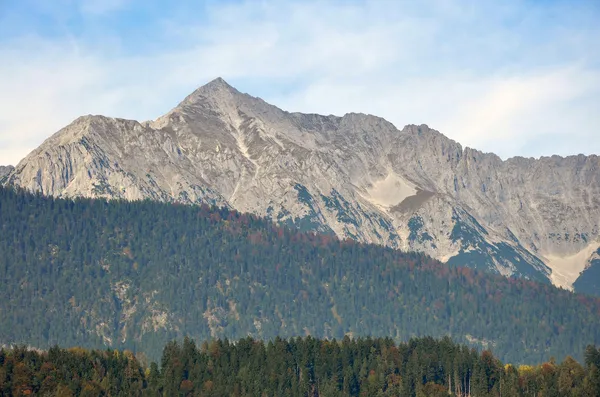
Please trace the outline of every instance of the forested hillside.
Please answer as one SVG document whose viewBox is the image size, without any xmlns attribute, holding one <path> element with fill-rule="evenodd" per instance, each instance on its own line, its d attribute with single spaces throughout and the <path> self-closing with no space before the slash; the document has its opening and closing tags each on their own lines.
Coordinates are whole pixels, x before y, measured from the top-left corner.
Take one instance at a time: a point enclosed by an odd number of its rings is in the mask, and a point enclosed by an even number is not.
<svg viewBox="0 0 600 397">
<path fill-rule="evenodd" d="M 0 344 L 23 343 L 45 349 L 51 345 L 126 348 L 157 358 L 166 342 L 188 335 L 196 339 L 254 337 L 260 339 L 309 335 L 324 338 L 371 336 L 403 341 L 415 336 L 451 337 L 456 341 L 491 350 L 502 360 L 515 363 L 539 363 L 551 356 L 561 360 L 568 355 L 580 357 L 585 345 L 600 343 L 600 301 L 541 284 L 480 273 L 471 269 L 452 268 L 425 256 L 282 228 L 262 219 L 225 209 L 144 202 L 55 199 L 2 188 L 0 194 Z"/>
<path fill-rule="evenodd" d="M 408 343 L 396 344 L 390 339 L 351 339 L 346 337 L 341 341 L 327 341 L 309 337 L 286 340 L 278 338 L 267 343 L 249 338 L 232 343 L 226 340 L 205 341 L 199 348 L 187 337 L 181 344 L 169 342 L 164 349 L 160 365 L 153 363 L 146 367 L 130 352 L 51 348 L 48 352 L 36 352 L 21 348 L 0 351 L 0 396 L 19 396 L 31 394 L 45 396 L 237 396 L 343 397 L 350 396 L 459 397 L 536 397 L 597 397 L 600 393 L 600 351 L 593 346 L 587 346 L 584 367 L 569 356 L 560 364 L 552 360 L 539 366 L 523 366 L 505 365 L 487 350 L 479 354 L 476 350 L 455 344 L 448 337 L 438 341 L 431 338 L 412 339 Z"/>
</svg>

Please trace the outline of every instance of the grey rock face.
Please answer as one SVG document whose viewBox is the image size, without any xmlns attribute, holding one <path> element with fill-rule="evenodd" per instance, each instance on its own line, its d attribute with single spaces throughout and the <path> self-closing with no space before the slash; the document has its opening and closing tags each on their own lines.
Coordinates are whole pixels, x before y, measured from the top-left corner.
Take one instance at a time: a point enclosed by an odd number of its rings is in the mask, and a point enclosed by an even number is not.
<svg viewBox="0 0 600 397">
<path fill-rule="evenodd" d="M 15 167 L 8 165 L 10 166 L 0 166 L 0 181 L 10 173 L 14 168 Z"/>
<path fill-rule="evenodd" d="M 600 246 L 598 227 L 600 220 L 600 161 L 597 156 L 545 157 L 538 159 L 513 158 L 503 162 L 499 157 L 464 147 L 425 125 L 410 125 L 399 130 L 382 118 L 363 114 L 347 114 L 342 117 L 285 112 L 259 99 L 237 91 L 220 78 L 196 90 L 170 112 L 154 121 L 140 122 L 96 116 L 83 116 L 55 134 L 17 165 L 5 182 L 50 195 L 122 198 L 131 200 L 147 198 L 164 201 L 225 205 L 308 230 L 316 230 L 362 241 L 426 253 L 454 265 L 466 265 L 506 275 L 522 276 L 570 288 Z"/>
</svg>

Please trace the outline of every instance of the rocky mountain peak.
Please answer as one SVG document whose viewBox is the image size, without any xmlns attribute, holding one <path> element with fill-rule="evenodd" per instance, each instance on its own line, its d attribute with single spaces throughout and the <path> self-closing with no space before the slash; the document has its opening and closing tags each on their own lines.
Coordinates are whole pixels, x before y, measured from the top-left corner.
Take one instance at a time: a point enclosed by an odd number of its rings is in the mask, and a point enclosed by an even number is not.
<svg viewBox="0 0 600 397">
<path fill-rule="evenodd" d="M 221 93 L 226 92 L 233 94 L 240 94 L 240 92 L 235 88 L 228 83 L 221 77 L 217 77 L 206 84 L 200 87 L 192 93 L 192 95 L 197 94 L 202 94 L 207 96 L 212 95 L 217 95 Z"/>
<path fill-rule="evenodd" d="M 219 76 L 204 85 L 203 87 L 225 87 L 229 89 L 236 89 L 228 83 L 221 77 Z"/>
<path fill-rule="evenodd" d="M 13 169 L 3 181 L 54 196 L 86 196 L 217 204 L 271 218 L 275 222 L 391 247 L 423 252 L 454 265 L 466 265 L 502 274 L 526 277 L 570 288 L 583 270 L 593 275 L 600 261 L 590 261 L 590 254 L 600 248 L 600 161 L 597 156 L 501 160 L 498 156 L 465 147 L 426 125 L 408 125 L 401 130 L 380 117 L 352 112 L 341 117 L 286 112 L 258 98 L 240 92 L 219 77 L 191 93 L 177 107 L 155 121 L 143 123 L 100 116 L 83 116 L 51 137 Z"/>
<path fill-rule="evenodd" d="M 189 106 L 200 106 L 204 105 L 208 102 L 214 104 L 221 104 L 225 102 L 234 100 L 236 96 L 244 95 L 220 77 L 219 77 L 198 88 L 185 98 L 176 108 L 181 108 Z"/>
</svg>

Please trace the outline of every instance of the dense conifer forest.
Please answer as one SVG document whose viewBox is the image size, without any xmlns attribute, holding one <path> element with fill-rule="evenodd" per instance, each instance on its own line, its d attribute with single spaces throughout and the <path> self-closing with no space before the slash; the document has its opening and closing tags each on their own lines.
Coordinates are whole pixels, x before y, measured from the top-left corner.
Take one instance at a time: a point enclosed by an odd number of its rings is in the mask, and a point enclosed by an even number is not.
<svg viewBox="0 0 600 397">
<path fill-rule="evenodd" d="M 584 366 L 568 356 L 561 364 L 553 360 L 537 366 L 504 364 L 488 351 L 481 352 L 455 344 L 448 337 L 438 341 L 431 338 L 412 339 L 407 343 L 395 344 L 390 338 L 366 339 L 320 340 L 308 337 L 286 340 L 278 338 L 268 342 L 246 338 L 233 343 L 226 340 L 213 340 L 198 346 L 186 337 L 182 343 L 170 342 L 164 348 L 160 365 L 142 363 L 129 351 L 88 351 L 77 348 L 66 350 L 54 347 L 45 352 L 30 351 L 23 347 L 0 351 L 0 396 L 40 395 L 47 396 L 278 396 L 302 397 L 335 396 L 474 397 L 516 397 L 520 396 L 569 397 L 597 397 L 600 393 L 600 351 L 593 346 L 586 347 Z"/>
<path fill-rule="evenodd" d="M 390 337 L 396 343 L 420 336 L 451 337 L 454 341 L 490 351 L 505 362 L 538 364 L 552 356 L 561 361 L 570 354 L 582 362 L 586 344 L 600 344 L 600 300 L 525 280 L 503 278 L 460 267 L 450 267 L 423 255 L 353 242 L 277 226 L 267 220 L 221 208 L 158 203 L 93 200 L 87 199 L 63 200 L 0 187 L 0 344 L 24 344 L 44 349 L 54 345 L 128 349 L 157 361 L 166 342 L 189 336 L 197 340 L 252 337 L 263 340 L 311 335 L 320 338 Z"/>
</svg>

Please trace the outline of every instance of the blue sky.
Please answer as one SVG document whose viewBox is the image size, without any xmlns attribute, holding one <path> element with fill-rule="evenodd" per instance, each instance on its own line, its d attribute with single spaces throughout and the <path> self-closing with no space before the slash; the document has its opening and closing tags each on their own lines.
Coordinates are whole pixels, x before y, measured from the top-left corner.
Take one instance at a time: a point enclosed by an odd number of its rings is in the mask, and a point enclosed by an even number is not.
<svg viewBox="0 0 600 397">
<path fill-rule="evenodd" d="M 364 112 L 384 117 L 398 126 L 425 123 L 467 146 L 496 153 L 503 157 L 600 153 L 600 0 L 541 1 L 492 0 L 358 1 L 256 1 L 24 0 L 0 0 L 0 164 L 15 164 L 43 140 L 82 114 L 98 114 L 142 120 L 153 119 L 165 113 L 193 90 L 219 75 L 239 89 L 287 110 L 342 115 L 349 112 Z"/>
</svg>

